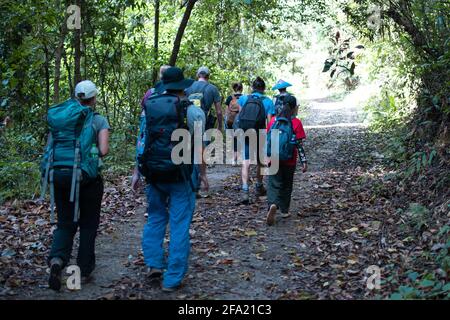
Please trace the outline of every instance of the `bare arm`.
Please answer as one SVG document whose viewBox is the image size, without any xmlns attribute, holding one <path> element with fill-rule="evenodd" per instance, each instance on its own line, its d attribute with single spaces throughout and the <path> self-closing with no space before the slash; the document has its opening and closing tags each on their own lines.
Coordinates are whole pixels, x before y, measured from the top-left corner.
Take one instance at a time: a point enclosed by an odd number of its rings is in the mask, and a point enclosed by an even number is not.
<svg viewBox="0 0 450 320">
<path fill-rule="evenodd" d="M 110 133 L 108 129 L 107 129 L 100 131 L 98 137 L 99 150 L 102 157 L 108 155 L 109 151 L 109 141 Z"/>
<path fill-rule="evenodd" d="M 215 103 L 216 112 L 218 120 L 218 129 L 221 131 L 223 131 L 223 115 L 221 102 L 216 102 L 218 103 Z"/>
</svg>

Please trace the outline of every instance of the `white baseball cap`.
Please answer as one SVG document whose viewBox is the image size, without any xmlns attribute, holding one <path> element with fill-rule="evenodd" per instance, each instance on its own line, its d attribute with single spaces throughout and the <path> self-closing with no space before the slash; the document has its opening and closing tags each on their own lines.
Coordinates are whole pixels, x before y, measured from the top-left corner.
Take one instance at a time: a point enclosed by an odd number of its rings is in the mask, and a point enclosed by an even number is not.
<svg viewBox="0 0 450 320">
<path fill-rule="evenodd" d="M 87 100 L 97 96 L 98 92 L 98 90 L 94 83 L 91 81 L 87 80 L 79 83 L 77 85 L 75 89 L 75 96 L 80 100 Z"/>
</svg>

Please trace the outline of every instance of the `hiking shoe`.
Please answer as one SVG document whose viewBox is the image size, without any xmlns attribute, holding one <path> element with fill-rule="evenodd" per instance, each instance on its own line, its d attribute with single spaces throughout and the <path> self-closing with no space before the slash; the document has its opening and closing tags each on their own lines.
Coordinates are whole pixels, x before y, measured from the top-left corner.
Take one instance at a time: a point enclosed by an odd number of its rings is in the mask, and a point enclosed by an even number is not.
<svg viewBox="0 0 450 320">
<path fill-rule="evenodd" d="M 268 226 L 273 226 L 275 224 L 276 220 L 277 206 L 275 205 L 271 205 L 271 206 L 268 213 L 267 217 L 266 222 Z"/>
<path fill-rule="evenodd" d="M 81 284 L 84 285 L 88 284 L 92 282 L 93 282 L 94 278 L 92 275 L 88 275 L 90 276 L 82 276 L 81 279 Z"/>
<path fill-rule="evenodd" d="M 181 288 L 181 285 L 177 285 L 179 286 L 172 287 L 168 287 L 162 286 L 161 290 L 164 292 L 168 293 L 172 293 L 175 292 Z"/>
<path fill-rule="evenodd" d="M 250 202 L 249 191 L 247 190 L 242 190 L 242 203 L 246 205 L 248 205 Z"/>
<path fill-rule="evenodd" d="M 256 193 L 257 197 L 263 197 L 267 195 L 267 192 L 263 185 L 259 186 L 257 186 L 256 189 Z"/>
<path fill-rule="evenodd" d="M 59 258 L 55 258 L 51 260 L 50 265 L 50 274 L 48 284 L 49 284 L 49 288 L 55 291 L 60 291 L 61 289 L 62 273 L 62 267 L 63 263 L 61 259 Z"/>
<path fill-rule="evenodd" d="M 148 271 L 147 277 L 150 279 L 157 279 L 163 276 L 163 270 L 155 268 L 150 268 Z"/>
<path fill-rule="evenodd" d="M 291 215 L 290 213 L 284 213 L 282 212 L 280 216 L 282 217 L 280 218 L 286 219 L 292 216 Z"/>
</svg>

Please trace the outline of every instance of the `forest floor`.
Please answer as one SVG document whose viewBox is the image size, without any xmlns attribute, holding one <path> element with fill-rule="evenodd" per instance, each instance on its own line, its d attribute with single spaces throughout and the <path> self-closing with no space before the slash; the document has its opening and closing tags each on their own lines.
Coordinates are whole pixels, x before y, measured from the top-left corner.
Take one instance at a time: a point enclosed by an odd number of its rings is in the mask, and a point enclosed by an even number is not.
<svg viewBox="0 0 450 320">
<path fill-rule="evenodd" d="M 218 166 L 209 169 L 211 190 L 210 197 L 198 201 L 191 232 L 192 242 L 190 269 L 183 287 L 179 291 L 169 294 L 161 292 L 158 283 L 147 281 L 140 247 L 141 235 L 145 221 L 146 204 L 142 194 L 136 196 L 130 192 L 128 178 L 121 178 L 107 184 L 103 213 L 103 221 L 97 247 L 97 268 L 94 274 L 95 281 L 74 292 L 64 289 L 59 294 L 47 289 L 45 258 L 50 239 L 50 227 L 39 216 L 40 211 L 47 212 L 46 208 L 32 203 L 19 207 L 13 203 L 1 208 L 0 216 L 3 228 L 0 265 L 2 271 L 0 281 L 0 298 L 5 299 L 329 299 L 372 299 L 386 296 L 386 292 L 367 290 L 367 268 L 373 265 L 380 266 L 384 280 L 391 270 L 405 270 L 419 249 L 405 242 L 399 230 L 401 224 L 397 216 L 392 193 L 398 186 L 382 166 L 383 156 L 377 152 L 373 136 L 362 124 L 362 112 L 344 101 L 310 100 L 308 114 L 304 122 L 308 137 L 305 148 L 310 162 L 309 172 L 304 174 L 297 170 L 290 218 L 279 218 L 275 227 L 268 227 L 265 222 L 267 205 L 265 198 L 255 199 L 249 207 L 239 204 L 240 173 L 238 167 Z M 391 291 L 395 285 L 383 283 L 383 290 Z M 32 222 L 39 227 L 25 227 Z"/>
</svg>

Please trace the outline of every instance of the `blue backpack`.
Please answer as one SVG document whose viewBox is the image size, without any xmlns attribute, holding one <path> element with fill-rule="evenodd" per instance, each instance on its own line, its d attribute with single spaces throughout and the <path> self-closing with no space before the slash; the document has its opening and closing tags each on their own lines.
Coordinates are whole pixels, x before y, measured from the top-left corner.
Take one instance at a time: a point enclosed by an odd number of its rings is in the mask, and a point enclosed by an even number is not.
<svg viewBox="0 0 450 320">
<path fill-rule="evenodd" d="M 144 102 L 146 119 L 146 132 L 145 145 L 143 153 L 138 159 L 140 173 L 146 178 L 149 183 L 173 183 L 185 181 L 191 181 L 192 165 L 188 164 L 177 165 L 172 162 L 172 151 L 178 142 L 172 142 L 172 136 L 173 132 L 178 129 L 187 129 L 187 108 L 191 105 L 189 101 L 182 100 L 177 96 L 169 94 L 160 94 L 162 95 L 151 96 Z"/>
<path fill-rule="evenodd" d="M 74 221 L 77 222 L 79 218 L 79 203 L 80 185 L 83 179 L 96 179 L 99 175 L 99 161 L 97 145 L 97 133 L 93 125 L 93 121 L 95 114 L 92 109 L 81 105 L 78 100 L 70 99 L 49 109 L 47 118 L 51 136 L 45 151 L 41 167 L 43 179 L 41 200 L 43 199 L 49 185 L 50 186 L 51 208 L 51 223 L 54 223 L 54 175 L 56 171 L 63 169 L 72 170 L 72 183 L 71 187 L 70 200 L 75 206 L 75 210 Z M 96 154 L 91 153 L 95 150 Z"/>
<path fill-rule="evenodd" d="M 275 122 L 272 126 L 268 134 L 267 141 L 267 153 L 268 157 L 278 157 L 280 161 L 287 161 L 293 158 L 295 145 L 292 142 L 294 136 L 294 132 L 291 120 L 281 117 L 280 118 L 276 118 Z M 272 154 L 272 133 L 275 129 L 279 130 L 279 145 L 275 147 L 275 152 L 276 153 Z"/>
</svg>

